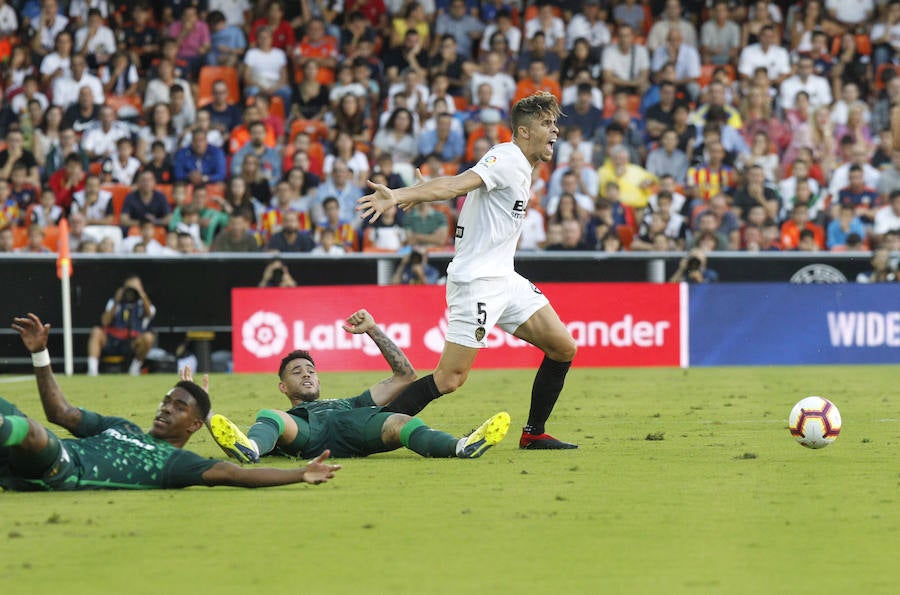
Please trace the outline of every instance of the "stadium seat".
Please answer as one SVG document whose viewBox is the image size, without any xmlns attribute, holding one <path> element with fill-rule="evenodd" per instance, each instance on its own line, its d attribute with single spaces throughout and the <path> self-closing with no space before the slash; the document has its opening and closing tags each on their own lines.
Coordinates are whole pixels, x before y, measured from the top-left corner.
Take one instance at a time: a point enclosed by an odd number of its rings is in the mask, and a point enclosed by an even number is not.
<svg viewBox="0 0 900 595">
<path fill-rule="evenodd" d="M 157 184 L 154 189 L 164 194 L 170 206 L 174 206 L 173 191 L 173 184 L 158 184 Z"/>
<path fill-rule="evenodd" d="M 892 68 L 895 71 L 896 75 L 900 75 L 900 65 L 895 65 L 891 63 L 884 63 L 878 66 L 874 79 L 874 88 L 876 91 L 880 91 L 884 89 L 885 85 L 883 81 L 884 72 Z"/>
<path fill-rule="evenodd" d="M 114 215 L 114 223 L 119 224 L 120 215 L 124 204 L 125 198 L 131 191 L 131 187 L 127 185 L 107 185 L 103 186 L 103 189 L 111 192 Z"/>
<path fill-rule="evenodd" d="M 270 100 L 269 114 L 274 117 L 280 119 L 283 124 L 285 117 L 285 106 L 282 98 L 277 95 L 273 95 Z"/>
<path fill-rule="evenodd" d="M 58 252 L 59 232 L 59 226 L 49 226 L 49 225 L 44 228 L 44 238 L 43 245 L 53 252 Z"/>
<path fill-rule="evenodd" d="M 213 97 L 212 88 L 215 81 L 219 80 L 223 80 L 228 87 L 228 102 L 234 104 L 240 103 L 240 89 L 237 70 L 235 68 L 227 66 L 203 66 L 200 70 L 199 76 L 197 106 L 202 107 L 213 102 Z"/>
<path fill-rule="evenodd" d="M 328 126 L 323 122 L 318 120 L 302 119 L 292 121 L 289 138 L 289 142 L 293 142 L 294 138 L 301 132 L 305 132 L 310 135 L 311 141 L 321 141 L 327 138 L 328 132 Z"/>
<path fill-rule="evenodd" d="M 23 226 L 12 226 L 13 236 L 13 247 L 16 249 L 24 247 L 27 243 L 28 237 L 28 232 L 27 227 Z"/>
</svg>

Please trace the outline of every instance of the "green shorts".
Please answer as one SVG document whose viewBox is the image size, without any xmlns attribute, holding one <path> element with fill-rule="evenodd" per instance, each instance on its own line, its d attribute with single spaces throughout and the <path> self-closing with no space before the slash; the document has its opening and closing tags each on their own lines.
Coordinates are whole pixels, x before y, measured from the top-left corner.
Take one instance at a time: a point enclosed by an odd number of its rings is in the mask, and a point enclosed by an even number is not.
<svg viewBox="0 0 900 595">
<path fill-rule="evenodd" d="M 327 449 L 331 450 L 331 456 L 338 458 L 364 457 L 372 454 L 394 450 L 383 442 L 381 437 L 383 424 L 394 413 L 384 412 L 382 407 L 362 407 L 344 411 L 331 411 L 311 414 L 308 422 L 309 434 L 305 444 L 300 445 L 299 457 L 312 458 L 317 456 Z M 306 421 L 298 420 L 298 424 Z"/>
<path fill-rule="evenodd" d="M 0 488 L 18 491 L 37 491 L 77 489 L 79 475 L 77 467 L 63 444 L 51 431 L 47 430 L 48 438 L 48 445 L 37 453 L 23 453 L 11 451 L 6 461 L 0 461 Z"/>
</svg>

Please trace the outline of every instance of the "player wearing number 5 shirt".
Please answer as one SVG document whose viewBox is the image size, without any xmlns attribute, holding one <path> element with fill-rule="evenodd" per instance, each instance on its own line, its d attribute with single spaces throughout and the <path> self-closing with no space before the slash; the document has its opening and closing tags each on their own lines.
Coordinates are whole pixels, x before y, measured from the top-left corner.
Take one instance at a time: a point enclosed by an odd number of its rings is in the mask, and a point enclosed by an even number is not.
<svg viewBox="0 0 900 595">
<path fill-rule="evenodd" d="M 541 349 L 545 355 L 534 380 L 529 417 L 520 440 L 520 447 L 527 449 L 577 448 L 545 434 L 545 425 L 560 393 L 576 350 L 575 342 L 544 295 L 532 284 L 513 270 L 513 259 L 528 204 L 532 170 L 539 161 L 550 162 L 559 130 L 557 124 L 560 108 L 555 98 L 547 92 L 538 92 L 517 102 L 511 110 L 512 142 L 494 145 L 473 168 L 455 176 L 439 177 L 412 187 L 391 190 L 383 185 L 368 182 L 373 193 L 360 199 L 357 209 L 363 218 L 376 219 L 393 204 L 407 211 L 416 203 L 445 200 L 467 194 L 456 228 L 455 255 L 448 268 L 447 297 L 449 320 L 444 350 L 435 372 L 412 383 L 387 408 L 393 411 L 414 416 L 438 396 L 455 391 L 464 383 L 479 349 L 486 346 L 486 338 L 495 325 Z"/>
</svg>

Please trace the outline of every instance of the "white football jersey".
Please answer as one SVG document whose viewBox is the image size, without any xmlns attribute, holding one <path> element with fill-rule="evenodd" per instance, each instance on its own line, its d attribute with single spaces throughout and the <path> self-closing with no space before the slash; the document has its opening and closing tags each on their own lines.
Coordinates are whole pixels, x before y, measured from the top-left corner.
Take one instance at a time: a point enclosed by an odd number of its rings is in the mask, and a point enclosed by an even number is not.
<svg viewBox="0 0 900 595">
<path fill-rule="evenodd" d="M 502 277 L 513 272 L 513 258 L 522 229 L 528 202 L 533 168 L 519 147 L 514 142 L 495 144 L 471 170 L 480 176 L 484 182 L 482 186 L 468 193 L 459 217 L 456 230 L 455 255 L 448 268 L 448 277 L 455 282 L 469 282 L 477 278 Z"/>
</svg>

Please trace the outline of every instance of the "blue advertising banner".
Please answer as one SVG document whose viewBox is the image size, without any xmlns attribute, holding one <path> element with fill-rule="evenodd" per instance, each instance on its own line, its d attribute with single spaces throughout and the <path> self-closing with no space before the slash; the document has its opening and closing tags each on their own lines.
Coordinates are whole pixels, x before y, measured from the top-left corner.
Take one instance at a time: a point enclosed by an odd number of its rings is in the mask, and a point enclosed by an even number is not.
<svg viewBox="0 0 900 595">
<path fill-rule="evenodd" d="M 900 363 L 900 283 L 864 285 L 842 284 L 799 285 L 794 284 L 736 284 L 690 285 L 689 292 L 689 366 L 742 365 L 847 364 Z"/>
</svg>

